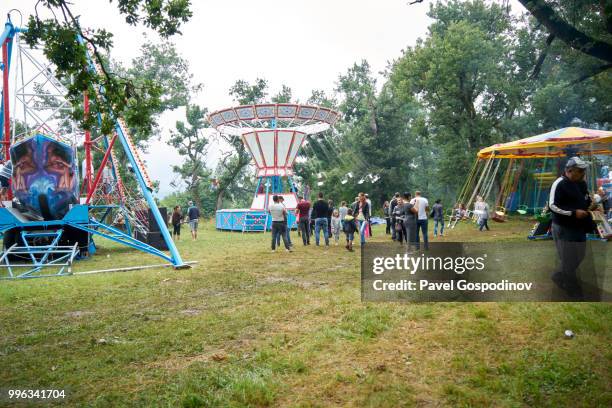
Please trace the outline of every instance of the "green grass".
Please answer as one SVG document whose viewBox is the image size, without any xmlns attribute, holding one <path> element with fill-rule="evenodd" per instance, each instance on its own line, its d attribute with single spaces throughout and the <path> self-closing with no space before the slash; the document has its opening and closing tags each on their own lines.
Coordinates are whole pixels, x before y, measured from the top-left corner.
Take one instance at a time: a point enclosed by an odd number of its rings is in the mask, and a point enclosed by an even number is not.
<svg viewBox="0 0 612 408">
<path fill-rule="evenodd" d="M 69 394 L 63 405 L 103 407 L 140 406 L 188 407 L 297 406 L 368 406 L 372 407 L 423 406 L 612 406 L 611 379 L 612 310 L 608 304 L 527 303 L 432 303 L 428 304 L 360 303 L 359 253 L 349 253 L 340 246 L 328 248 L 302 247 L 294 233 L 295 253 L 269 252 L 269 235 L 216 232 L 211 223 L 204 223 L 197 243 L 184 238 L 178 245 L 184 259 L 199 261 L 191 270 L 160 269 L 20 281 L 0 281 L 0 388 L 66 388 Z M 91 260 L 78 262 L 74 272 L 161 262 L 157 259 L 98 240 L 99 254 Z M 476 233 L 472 224 L 462 223 L 443 240 L 523 240 L 531 223 L 522 220 L 492 225 L 492 232 Z M 573 329 L 577 336 L 571 340 L 562 339 L 565 328 Z M 385 239 L 380 228 L 375 229 L 375 240 Z"/>
</svg>

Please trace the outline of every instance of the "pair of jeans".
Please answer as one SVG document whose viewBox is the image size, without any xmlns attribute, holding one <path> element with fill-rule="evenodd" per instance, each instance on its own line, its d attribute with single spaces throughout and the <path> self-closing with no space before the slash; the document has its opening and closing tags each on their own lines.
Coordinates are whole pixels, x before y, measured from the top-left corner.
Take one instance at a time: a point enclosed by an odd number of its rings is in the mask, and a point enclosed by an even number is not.
<svg viewBox="0 0 612 408">
<path fill-rule="evenodd" d="M 299 225 L 299 229 L 301 233 L 302 241 L 303 239 L 303 244 L 306 245 L 310 244 L 310 219 L 307 217 L 300 217 Z"/>
<path fill-rule="evenodd" d="M 421 231 L 423 235 L 424 249 L 428 249 L 428 220 L 426 219 L 421 219 L 416 221 L 416 234 L 415 241 L 417 250 L 418 249 L 420 249 L 420 233 Z"/>
<path fill-rule="evenodd" d="M 289 245 L 287 241 L 287 236 L 286 232 L 287 226 L 284 221 L 273 221 L 272 224 L 272 241 L 271 246 L 272 250 L 276 249 L 277 240 L 281 238 L 286 249 L 289 249 Z"/>
<path fill-rule="evenodd" d="M 287 224 L 285 224 L 286 228 L 286 239 L 289 246 L 292 246 L 291 238 L 290 237 L 290 233 L 291 229 L 289 228 Z M 280 246 L 280 235 L 277 239 L 276 245 L 279 246 Z"/>
<path fill-rule="evenodd" d="M 320 240 L 320 234 L 321 230 L 323 231 L 324 239 L 325 239 L 325 243 L 328 247 L 329 243 L 329 236 L 328 223 L 327 218 L 322 217 L 324 218 L 316 218 L 315 221 L 315 242 L 318 247 Z"/>
<path fill-rule="evenodd" d="M 397 238 L 397 232 L 395 228 L 395 224 L 400 221 L 395 218 L 397 217 L 391 217 L 391 228 L 392 240 L 396 240 Z"/>
<path fill-rule="evenodd" d="M 482 219 L 481 217 L 480 221 L 480 225 L 479 230 L 482 231 L 484 227 L 485 228 L 486 228 L 488 232 L 490 229 L 488 225 L 488 219 Z"/>
<path fill-rule="evenodd" d="M 362 220 L 364 221 L 359 221 L 359 225 L 360 239 L 361 244 L 365 244 L 366 242 L 365 232 L 368 227 L 369 223 L 368 224 L 367 220 Z"/>
<path fill-rule="evenodd" d="M 440 225 L 440 235 L 443 235 L 444 229 L 444 220 L 442 219 L 434 219 L 434 236 L 437 236 L 438 230 L 438 225 Z"/>
<path fill-rule="evenodd" d="M 396 220 L 395 222 L 394 233 L 394 239 L 400 243 L 400 244 L 404 241 L 408 241 L 406 234 L 406 229 L 403 223 L 404 222 L 400 220 Z M 399 224 L 399 229 L 395 229 Z"/>
<path fill-rule="evenodd" d="M 551 228 L 553 237 L 559 260 L 559 266 L 556 274 L 562 278 L 566 285 L 570 286 L 574 286 L 578 284 L 576 273 L 586 254 L 586 234 L 582 228 L 573 228 L 553 223 Z"/>
<path fill-rule="evenodd" d="M 388 217 L 385 218 L 386 224 L 386 233 L 388 236 L 391 232 L 391 219 Z"/>
</svg>

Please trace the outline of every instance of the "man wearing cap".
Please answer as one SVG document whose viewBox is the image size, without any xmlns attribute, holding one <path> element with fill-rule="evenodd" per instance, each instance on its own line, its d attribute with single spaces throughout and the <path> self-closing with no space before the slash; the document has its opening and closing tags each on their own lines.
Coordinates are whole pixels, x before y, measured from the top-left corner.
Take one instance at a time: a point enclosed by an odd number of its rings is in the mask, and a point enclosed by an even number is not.
<svg viewBox="0 0 612 408">
<path fill-rule="evenodd" d="M 192 237 L 193 241 L 197 239 L 198 224 L 200 216 L 200 212 L 198 207 L 194 205 L 193 201 L 188 201 L 188 208 L 187 213 Z"/>
<path fill-rule="evenodd" d="M 557 272 L 552 276 L 552 280 L 572 297 L 580 297 L 582 292 L 575 272 L 584 258 L 586 249 L 586 233 L 592 229 L 592 219 L 588 211 L 592 204 L 585 178 L 585 173 L 588 163 L 577 157 L 572 157 L 567 162 L 564 174 L 553 183 L 550 190 L 549 205 L 553 217 L 552 232 L 560 263 Z"/>
</svg>

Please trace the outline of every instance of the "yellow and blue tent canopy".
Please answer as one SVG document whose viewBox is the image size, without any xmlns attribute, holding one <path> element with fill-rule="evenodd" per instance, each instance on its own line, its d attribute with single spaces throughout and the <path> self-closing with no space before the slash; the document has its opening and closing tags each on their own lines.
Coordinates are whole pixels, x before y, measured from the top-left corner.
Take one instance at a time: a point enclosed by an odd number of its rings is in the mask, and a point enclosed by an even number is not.
<svg viewBox="0 0 612 408">
<path fill-rule="evenodd" d="M 478 158 L 531 158 L 562 157 L 566 155 L 569 148 L 576 154 L 600 155 L 612 154 L 612 131 L 606 131 L 574 127 L 568 127 L 511 142 L 497 144 L 481 149 L 478 153 Z"/>
</svg>

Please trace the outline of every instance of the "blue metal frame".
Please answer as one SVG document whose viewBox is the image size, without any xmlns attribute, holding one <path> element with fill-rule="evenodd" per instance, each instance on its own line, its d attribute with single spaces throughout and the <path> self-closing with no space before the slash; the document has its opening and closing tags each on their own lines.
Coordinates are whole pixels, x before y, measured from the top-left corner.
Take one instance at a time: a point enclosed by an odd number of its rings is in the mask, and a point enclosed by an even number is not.
<svg viewBox="0 0 612 408">
<path fill-rule="evenodd" d="M 170 258 L 154 248 L 153 249 L 163 255 L 156 254 L 168 260 L 177 268 L 186 268 L 191 267 L 184 263 L 167 228 L 166 222 L 163 218 L 151 193 L 148 188 L 134 154 L 128 142 L 127 137 L 115 117 L 115 129 L 117 136 L 132 167 L 137 181 L 143 195 L 158 225 L 163 238 L 171 254 Z M 87 52 L 89 70 L 96 73 L 96 68 L 91 56 Z M 136 246 L 129 244 L 128 241 L 118 241 L 135 248 L 140 249 Z M 104 96 L 104 90 L 101 86 L 99 90 L 101 96 Z M 79 43 L 84 44 L 83 38 L 79 37 Z M 147 252 L 152 253 L 150 250 L 141 249 Z M 100 115 L 98 115 L 98 120 L 101 121 Z M 143 243 L 146 247 L 151 247 Z"/>
<path fill-rule="evenodd" d="M 20 236 L 24 246 L 19 246 L 15 243 L 0 255 L 0 264 L 5 265 L 9 275 L 0 279 L 33 278 L 40 277 L 59 276 L 71 274 L 71 267 L 74 260 L 79 253 L 78 242 L 71 246 L 60 246 L 59 242 L 64 230 L 60 228 L 56 230 L 42 231 L 28 231 L 22 230 Z M 53 238 L 51 243 L 47 245 L 35 245 L 28 240 L 38 238 Z M 9 260 L 13 256 L 30 258 L 31 263 L 14 263 Z M 59 268 L 57 272 L 53 274 L 37 274 L 45 268 L 52 268 L 55 267 Z M 19 268 L 27 268 L 24 272 L 17 274 L 12 271 Z M 48 259 L 52 256 L 51 260 Z"/>
</svg>

